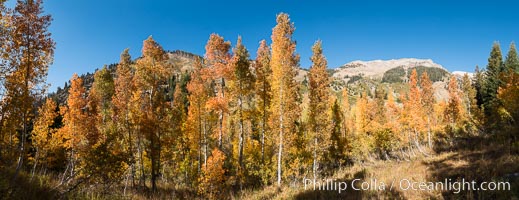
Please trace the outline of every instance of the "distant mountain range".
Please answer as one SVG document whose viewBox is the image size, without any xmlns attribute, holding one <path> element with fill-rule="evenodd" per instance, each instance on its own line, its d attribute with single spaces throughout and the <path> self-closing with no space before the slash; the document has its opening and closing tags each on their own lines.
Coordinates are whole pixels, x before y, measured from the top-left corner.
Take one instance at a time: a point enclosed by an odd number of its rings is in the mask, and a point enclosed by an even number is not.
<svg viewBox="0 0 519 200">
<path fill-rule="evenodd" d="M 335 78 L 342 79 L 344 82 L 349 83 L 353 82 L 361 77 L 364 78 L 368 78 L 378 80 L 385 82 L 405 82 L 411 71 L 410 69 L 416 69 L 420 75 L 424 71 L 428 72 L 429 76 L 434 75 L 433 81 L 438 81 L 448 74 L 448 71 L 441 65 L 434 62 L 430 59 L 402 58 L 400 59 L 364 61 L 353 61 L 334 69 L 332 76 Z"/>
<path fill-rule="evenodd" d="M 360 80 L 367 80 L 384 83 L 406 83 L 412 69 L 416 69 L 419 75 L 426 71 L 433 82 L 438 93 L 446 93 L 445 89 L 446 81 L 450 74 L 442 65 L 434 62 L 430 59 L 404 58 L 399 59 L 363 61 L 358 60 L 347 63 L 337 68 L 328 70 L 332 81 L 331 87 L 335 90 L 339 90 L 348 84 L 353 84 Z M 169 60 L 173 65 L 181 66 L 182 73 L 189 73 L 193 68 L 194 61 L 197 57 L 203 59 L 202 56 L 179 50 L 168 52 Z M 60 103 L 64 103 L 68 95 L 68 88 L 71 84 L 66 84 L 63 88 L 58 87 L 56 93 L 50 95 Z M 308 81 L 308 70 L 300 68 L 296 77 L 297 82 L 304 82 Z M 88 73 L 79 76 L 83 78 L 85 87 L 89 89 L 93 81 L 93 73 Z M 461 78 L 466 73 L 472 76 L 472 73 L 457 71 L 451 73 Z M 107 66 L 115 75 L 115 69 L 118 64 L 111 64 Z M 437 94 L 440 98 L 445 95 Z"/>
</svg>

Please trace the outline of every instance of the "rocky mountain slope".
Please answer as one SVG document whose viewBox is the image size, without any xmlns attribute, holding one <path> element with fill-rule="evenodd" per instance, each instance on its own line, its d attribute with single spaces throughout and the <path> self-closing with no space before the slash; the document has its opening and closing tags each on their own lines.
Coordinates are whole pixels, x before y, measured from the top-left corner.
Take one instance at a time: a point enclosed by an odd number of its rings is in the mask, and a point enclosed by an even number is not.
<svg viewBox="0 0 519 200">
<path fill-rule="evenodd" d="M 471 72 L 459 71 L 454 71 L 450 74 L 457 76 L 458 77 L 462 77 L 466 74 L 470 77 L 472 78 L 474 75 L 475 74 Z"/>
<path fill-rule="evenodd" d="M 353 61 L 334 69 L 329 69 L 329 73 L 332 80 L 331 85 L 332 89 L 336 91 L 341 90 L 344 86 L 349 85 L 355 87 L 355 85 L 367 85 L 369 88 L 374 87 L 379 83 L 395 84 L 399 85 L 406 82 L 412 69 L 416 69 L 419 75 L 425 71 L 427 72 L 434 83 L 435 93 L 437 99 L 443 99 L 447 97 L 446 84 L 446 79 L 450 73 L 441 65 L 434 62 L 430 59 L 402 58 L 403 59 L 360 61 Z M 169 60 L 173 65 L 180 66 L 182 73 L 188 73 L 192 70 L 196 58 L 204 59 L 201 56 L 180 50 L 168 51 Z M 68 89 L 71 83 L 67 83 L 63 88 L 59 87 L 56 93 L 49 95 L 61 104 L 65 103 L 68 95 Z M 300 68 L 295 78 L 299 82 L 303 84 L 308 84 L 308 70 Z M 93 82 L 93 73 L 88 73 L 79 76 L 84 79 L 84 84 L 88 90 Z M 109 64 L 108 69 L 115 73 L 116 64 Z M 463 75 L 463 72 L 452 72 L 456 75 Z"/>
<path fill-rule="evenodd" d="M 196 57 L 202 59 L 202 57 L 198 55 L 180 50 L 176 50 L 174 51 L 168 51 L 167 53 L 169 58 L 169 62 L 176 66 L 180 66 L 181 72 L 190 72 L 193 68 Z M 61 105 L 65 104 L 68 97 L 68 90 L 70 87 L 70 81 L 68 81 L 63 87 L 59 86 L 56 92 L 49 94 L 49 97 L 53 98 L 57 102 Z M 95 72 L 90 73 L 78 75 L 83 79 L 83 84 L 88 91 L 92 85 L 94 80 L 94 76 Z M 112 74 L 116 75 L 115 74 L 117 63 L 107 65 L 108 70 L 110 70 Z"/>
<path fill-rule="evenodd" d="M 406 72 L 408 68 L 419 67 L 437 68 L 446 71 L 443 66 L 434 62 L 430 59 L 403 58 L 400 59 L 384 60 L 362 61 L 353 61 L 337 68 L 334 70 L 333 77 L 345 80 L 347 82 L 353 77 L 359 76 L 362 77 L 374 79 L 382 79 L 385 73 L 390 70 L 401 66 Z"/>
</svg>

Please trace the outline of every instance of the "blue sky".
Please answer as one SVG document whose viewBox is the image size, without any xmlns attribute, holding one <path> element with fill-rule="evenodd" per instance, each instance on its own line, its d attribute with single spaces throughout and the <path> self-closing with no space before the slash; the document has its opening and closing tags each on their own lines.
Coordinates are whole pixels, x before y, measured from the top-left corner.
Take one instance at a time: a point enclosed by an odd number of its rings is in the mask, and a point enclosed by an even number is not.
<svg viewBox="0 0 519 200">
<path fill-rule="evenodd" d="M 238 35 L 242 35 L 244 43 L 254 57 L 260 39 L 266 39 L 270 42 L 271 31 L 275 24 L 276 13 L 285 12 L 289 14 L 296 27 L 294 38 L 297 42 L 297 52 L 301 54 L 301 67 L 310 67 L 311 46 L 317 38 L 322 40 L 325 55 L 328 59 L 329 67 L 333 68 L 354 60 L 392 59 L 406 57 L 429 58 L 451 70 L 473 71 L 476 65 L 485 66 L 493 41 L 499 41 L 506 56 L 510 42 L 519 40 L 519 3 L 498 0 L 482 2 L 476 1 L 445 1 L 441 0 L 421 1 L 376 1 L 372 0 L 360 1 L 348 1 L 256 0 L 218 1 L 198 1 L 102 0 L 46 0 L 43 9 L 54 17 L 50 30 L 57 44 L 55 54 L 54 62 L 49 71 L 48 82 L 52 84 L 51 91 L 62 85 L 75 73 L 92 72 L 105 64 L 116 63 L 123 49 L 129 48 L 133 58 L 139 57 L 142 41 L 151 35 L 167 50 L 179 49 L 198 54 L 203 56 L 205 44 L 211 33 L 218 33 L 234 44 Z M 13 4 L 13 0 L 9 1 L 8 6 Z"/>
</svg>

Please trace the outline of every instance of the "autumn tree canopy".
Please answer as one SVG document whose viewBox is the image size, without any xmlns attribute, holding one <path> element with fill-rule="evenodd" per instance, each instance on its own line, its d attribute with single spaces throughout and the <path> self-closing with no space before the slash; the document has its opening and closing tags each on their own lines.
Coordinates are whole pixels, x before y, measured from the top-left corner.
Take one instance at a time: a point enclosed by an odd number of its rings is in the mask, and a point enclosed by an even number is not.
<svg viewBox="0 0 519 200">
<path fill-rule="evenodd" d="M 396 167 L 402 163 L 415 165 L 423 156 L 429 164 L 437 152 L 446 149 L 451 153 L 458 143 L 475 141 L 506 148 L 509 156 L 517 154 L 519 110 L 519 59 L 513 42 L 504 61 L 498 42 L 493 45 L 486 69 L 476 68 L 475 76 L 451 74 L 442 75 L 414 66 L 397 67 L 404 74 L 398 82 L 387 83 L 376 78 L 331 76 L 321 39 L 312 46 L 311 64 L 307 70 L 300 66 L 294 37 L 295 26 L 287 13 L 277 14 L 270 41 L 260 40 L 254 59 L 239 35 L 234 45 L 216 33 L 211 34 L 205 46 L 205 55 L 199 56 L 181 51 L 167 52 L 151 35 L 142 42 L 141 55 L 132 57 L 128 48 L 121 52 L 118 63 L 104 66 L 92 74 L 74 75 L 59 92 L 48 94 L 46 76 L 54 54 L 55 44 L 48 29 L 53 18 L 44 14 L 41 0 L 18 0 L 12 10 L 0 1 L 0 118 L 0 171 L 5 173 L 0 181 L 0 193 L 15 199 L 20 192 L 13 185 L 23 185 L 22 189 L 38 186 L 60 198 L 95 198 L 106 195 L 110 198 L 165 198 L 200 198 L 213 199 L 248 198 L 241 192 L 272 188 L 265 198 L 283 198 L 281 191 L 294 191 L 306 177 L 317 179 L 341 176 L 358 167 L 364 170 L 351 177 L 374 175 L 363 167 L 375 163 Z"/>
</svg>

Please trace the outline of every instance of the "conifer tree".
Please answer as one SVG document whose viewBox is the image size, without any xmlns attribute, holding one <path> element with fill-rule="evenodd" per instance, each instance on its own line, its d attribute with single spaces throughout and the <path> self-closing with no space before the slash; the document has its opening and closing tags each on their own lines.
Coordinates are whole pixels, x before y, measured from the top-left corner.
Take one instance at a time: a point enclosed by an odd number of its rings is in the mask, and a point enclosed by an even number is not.
<svg viewBox="0 0 519 200">
<path fill-rule="evenodd" d="M 343 117 L 342 112 L 337 99 L 335 99 L 331 109 L 332 114 L 331 119 L 332 126 L 330 138 L 330 144 L 328 149 L 326 149 L 329 158 L 325 161 L 334 168 L 338 167 L 342 165 L 346 159 L 344 154 L 345 150 L 345 146 L 344 139 L 346 138 L 341 137 L 341 131 L 343 123 Z"/>
<path fill-rule="evenodd" d="M 518 124 L 519 116 L 518 106 L 519 94 L 519 86 L 518 82 L 519 78 L 519 60 L 515 46 L 516 45 L 512 42 L 504 64 L 504 72 L 500 77 L 503 84 L 498 88 L 498 92 L 497 97 L 500 103 L 497 109 L 498 116 L 502 124 L 506 128 L 504 132 L 508 132 L 509 133 L 508 137 L 510 141 L 510 146 L 513 146 L 513 143 L 517 141 L 519 137 L 519 128 Z M 499 129 L 503 130 L 501 126 Z"/>
<path fill-rule="evenodd" d="M 474 85 L 476 92 L 476 101 L 479 109 L 481 109 L 483 104 L 483 96 L 484 90 L 483 92 L 484 82 L 484 72 L 479 69 L 479 66 L 476 65 L 475 70 L 474 77 Z"/>
<path fill-rule="evenodd" d="M 501 51 L 500 48 L 499 43 L 495 42 L 493 45 L 492 50 L 488 59 L 488 64 L 485 73 L 485 79 L 483 87 L 482 96 L 484 111 L 487 116 L 491 115 L 495 110 L 494 106 L 497 104 L 496 99 L 497 90 L 502 84 L 500 77 L 500 75 L 504 70 Z"/>
<path fill-rule="evenodd" d="M 505 60 L 504 67 L 505 73 L 513 72 L 518 73 L 519 73 L 519 59 L 515 45 L 515 44 L 513 41 L 510 45 L 510 47 L 507 55 Z"/>
</svg>

